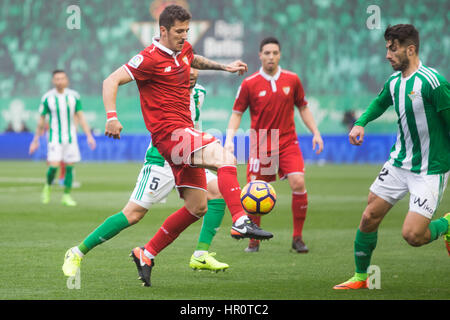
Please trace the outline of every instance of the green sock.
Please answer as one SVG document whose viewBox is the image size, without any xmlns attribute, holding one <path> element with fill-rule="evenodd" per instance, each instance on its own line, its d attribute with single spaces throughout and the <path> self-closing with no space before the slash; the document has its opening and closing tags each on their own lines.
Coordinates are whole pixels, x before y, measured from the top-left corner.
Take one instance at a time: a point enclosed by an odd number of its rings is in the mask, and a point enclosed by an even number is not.
<svg viewBox="0 0 450 320">
<path fill-rule="evenodd" d="M 121 231 L 129 226 L 128 220 L 127 219 L 123 212 L 120 212 L 114 215 L 113 215 L 108 218 L 89 235 L 83 241 L 78 247 L 83 254 L 85 254 L 96 246 L 110 239 L 116 235 Z"/>
<path fill-rule="evenodd" d="M 50 185 L 52 184 L 56 174 L 57 168 L 55 167 L 49 166 L 47 171 L 46 178 L 47 180 L 47 184 Z"/>
<path fill-rule="evenodd" d="M 446 234 L 448 230 L 449 224 L 448 220 L 442 217 L 442 218 L 432 221 L 430 223 L 428 228 L 429 228 L 431 234 L 430 238 L 430 242 L 431 242 L 437 239 L 444 234 Z"/>
<path fill-rule="evenodd" d="M 225 211 L 226 205 L 224 199 L 213 199 L 208 201 L 208 210 L 203 218 L 203 222 L 196 250 L 203 250 L 208 251 L 210 245 L 217 231 L 221 224 Z"/>
<path fill-rule="evenodd" d="M 65 185 L 64 193 L 70 193 L 72 187 L 73 175 L 73 166 L 66 166 L 66 171 L 64 181 L 64 187 Z"/>
<path fill-rule="evenodd" d="M 355 276 L 361 278 L 361 280 L 365 280 L 367 277 L 367 270 L 370 264 L 372 253 L 376 246 L 377 242 L 377 231 L 368 233 L 363 232 L 358 229 L 354 243 L 354 256 L 355 260 L 356 270 Z"/>
</svg>

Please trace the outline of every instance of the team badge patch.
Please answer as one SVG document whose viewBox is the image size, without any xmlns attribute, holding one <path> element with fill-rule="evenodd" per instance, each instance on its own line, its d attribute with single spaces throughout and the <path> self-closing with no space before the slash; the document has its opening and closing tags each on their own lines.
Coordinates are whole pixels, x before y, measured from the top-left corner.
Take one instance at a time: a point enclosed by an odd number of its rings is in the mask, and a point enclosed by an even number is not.
<svg viewBox="0 0 450 320">
<path fill-rule="evenodd" d="M 283 87 L 283 92 L 287 95 L 288 95 L 290 91 L 290 87 Z"/>
<path fill-rule="evenodd" d="M 185 64 L 189 65 L 189 62 L 187 57 L 185 55 L 182 59 L 182 60 Z"/>
<path fill-rule="evenodd" d="M 139 54 L 135 56 L 128 62 L 128 65 L 132 66 L 134 68 L 138 68 L 141 63 L 142 63 L 143 59 L 144 59 L 142 55 Z"/>
<path fill-rule="evenodd" d="M 258 96 L 262 97 L 266 95 L 266 90 L 262 90 L 264 91 L 260 91 Z"/>
<path fill-rule="evenodd" d="M 420 92 L 417 92 L 411 91 L 408 95 L 411 101 L 415 101 L 413 100 L 417 98 L 420 97 Z"/>
</svg>

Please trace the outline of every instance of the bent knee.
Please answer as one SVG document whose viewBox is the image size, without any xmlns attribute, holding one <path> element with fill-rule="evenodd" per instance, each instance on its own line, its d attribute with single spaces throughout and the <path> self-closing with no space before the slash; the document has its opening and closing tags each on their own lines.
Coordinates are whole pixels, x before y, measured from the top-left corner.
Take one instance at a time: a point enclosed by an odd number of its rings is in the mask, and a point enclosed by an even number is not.
<svg viewBox="0 0 450 320">
<path fill-rule="evenodd" d="M 127 204 L 123 209 L 122 211 L 125 216 L 127 219 L 129 224 L 132 225 L 137 223 L 144 217 L 148 210 L 148 209 L 145 208 L 141 206 L 130 201 Z"/>
<path fill-rule="evenodd" d="M 207 211 L 208 207 L 206 201 L 204 204 L 202 201 L 202 203 L 186 206 L 186 209 L 191 213 L 196 216 L 201 217 L 205 215 Z"/>
<path fill-rule="evenodd" d="M 127 219 L 129 224 L 132 225 L 136 224 L 137 223 L 144 217 L 145 213 L 133 211 L 131 212 L 124 213 Z"/>
<path fill-rule="evenodd" d="M 414 230 L 406 228 L 402 230 L 402 236 L 406 242 L 410 245 L 414 247 L 418 247 L 424 244 L 424 238 L 422 234 L 420 234 Z"/>
</svg>

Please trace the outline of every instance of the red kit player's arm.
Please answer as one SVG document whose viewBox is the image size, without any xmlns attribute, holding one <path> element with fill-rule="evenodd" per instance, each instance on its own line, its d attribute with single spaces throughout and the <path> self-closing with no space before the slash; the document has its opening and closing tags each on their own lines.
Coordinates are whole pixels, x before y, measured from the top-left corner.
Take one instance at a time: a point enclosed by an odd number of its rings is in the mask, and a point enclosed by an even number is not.
<svg viewBox="0 0 450 320">
<path fill-rule="evenodd" d="M 201 70 L 219 70 L 226 71 L 232 73 L 238 72 L 239 76 L 248 71 L 247 64 L 239 60 L 233 62 L 227 65 L 221 64 L 211 60 L 199 55 L 194 55 L 194 58 L 191 64 L 192 67 Z"/>
<path fill-rule="evenodd" d="M 111 111 L 116 111 L 116 98 L 119 85 L 122 85 L 132 81 L 133 80 L 130 75 L 123 66 L 122 66 L 109 75 L 103 82 L 103 99 L 104 105 L 106 112 Z"/>
<path fill-rule="evenodd" d="M 119 85 L 127 83 L 133 80 L 131 76 L 127 71 L 123 65 L 115 71 L 106 78 L 103 83 L 103 101 L 105 109 L 107 116 L 112 114 L 113 116 L 107 120 L 105 127 L 105 135 L 112 138 L 116 139 L 120 139 L 120 133 L 123 128 L 121 124 L 118 120 L 116 112 L 116 98 Z"/>
</svg>

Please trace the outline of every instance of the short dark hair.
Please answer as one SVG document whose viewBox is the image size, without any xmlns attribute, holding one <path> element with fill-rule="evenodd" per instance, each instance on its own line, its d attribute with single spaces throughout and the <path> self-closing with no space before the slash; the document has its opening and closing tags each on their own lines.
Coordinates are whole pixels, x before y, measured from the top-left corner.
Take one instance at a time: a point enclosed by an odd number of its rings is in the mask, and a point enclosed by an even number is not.
<svg viewBox="0 0 450 320">
<path fill-rule="evenodd" d="M 260 52 L 261 52 L 263 47 L 267 44 L 274 44 L 278 45 L 278 46 L 281 52 L 281 46 L 277 38 L 273 37 L 267 37 L 262 40 L 260 44 Z"/>
<path fill-rule="evenodd" d="M 182 7 L 178 5 L 169 5 L 163 10 L 159 17 L 159 26 L 164 26 L 168 31 L 174 25 L 176 20 L 183 22 L 192 18 L 191 14 L 185 9 Z"/>
<path fill-rule="evenodd" d="M 419 33 L 413 25 L 409 24 L 398 24 L 393 26 L 389 25 L 385 31 L 384 36 L 386 41 L 390 40 L 393 41 L 397 39 L 401 45 L 414 45 L 416 48 L 416 53 L 419 54 L 419 44 L 420 46 L 419 37 Z"/>
<path fill-rule="evenodd" d="M 52 76 L 56 75 L 54 74 L 62 73 L 66 74 L 66 72 L 64 70 L 60 69 L 56 69 L 52 72 Z"/>
</svg>

